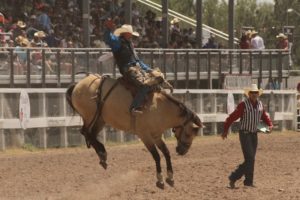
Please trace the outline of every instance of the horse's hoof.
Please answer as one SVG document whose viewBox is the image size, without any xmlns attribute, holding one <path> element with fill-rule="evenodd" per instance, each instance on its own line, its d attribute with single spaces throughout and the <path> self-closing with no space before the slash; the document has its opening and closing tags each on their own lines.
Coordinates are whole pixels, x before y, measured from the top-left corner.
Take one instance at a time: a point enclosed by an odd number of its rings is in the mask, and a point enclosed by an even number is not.
<svg viewBox="0 0 300 200">
<path fill-rule="evenodd" d="M 107 167 L 107 163 L 104 161 L 100 161 L 99 163 L 106 171 Z"/>
<path fill-rule="evenodd" d="M 169 178 L 168 179 L 167 177 L 165 181 L 172 187 L 174 187 L 174 180 Z"/>
<path fill-rule="evenodd" d="M 161 189 L 164 189 L 164 183 L 162 182 L 157 181 L 156 184 L 157 187 Z"/>
</svg>

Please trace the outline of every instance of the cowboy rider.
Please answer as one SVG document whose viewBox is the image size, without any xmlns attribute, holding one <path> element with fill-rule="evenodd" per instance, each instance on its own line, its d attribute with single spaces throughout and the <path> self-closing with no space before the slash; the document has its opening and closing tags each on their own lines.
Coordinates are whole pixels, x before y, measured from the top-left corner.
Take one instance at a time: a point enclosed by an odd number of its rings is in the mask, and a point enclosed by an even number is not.
<svg viewBox="0 0 300 200">
<path fill-rule="evenodd" d="M 132 26 L 128 24 L 124 24 L 113 32 L 115 25 L 111 19 L 107 19 L 104 24 L 106 28 L 104 35 L 104 40 L 107 45 L 111 48 L 113 55 L 116 61 L 118 67 L 121 74 L 136 86 L 138 90 L 136 95 L 133 100 L 133 101 L 130 107 L 130 113 L 134 115 L 142 113 L 141 108 L 143 102 L 147 94 L 150 90 L 150 87 L 144 84 L 145 78 L 145 73 L 148 73 L 152 71 L 150 67 L 141 61 L 138 57 L 134 49 L 132 42 L 132 36 L 138 37 L 139 33 L 133 31 Z"/>
</svg>

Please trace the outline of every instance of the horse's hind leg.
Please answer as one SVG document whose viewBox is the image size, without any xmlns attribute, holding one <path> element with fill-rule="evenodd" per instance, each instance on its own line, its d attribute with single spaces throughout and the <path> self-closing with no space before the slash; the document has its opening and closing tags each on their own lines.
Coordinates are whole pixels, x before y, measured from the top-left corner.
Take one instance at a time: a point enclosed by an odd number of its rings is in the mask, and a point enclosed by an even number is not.
<svg viewBox="0 0 300 200">
<path fill-rule="evenodd" d="M 158 143 L 157 141 L 156 144 L 159 149 L 160 149 L 164 156 L 166 161 L 167 169 L 167 176 L 166 181 L 169 185 L 173 187 L 174 186 L 173 171 L 171 160 L 170 152 L 169 151 L 166 145 L 163 140 L 159 139 Z"/>
<path fill-rule="evenodd" d="M 106 164 L 107 158 L 107 153 L 103 144 L 96 139 L 96 137 L 93 138 L 89 140 L 91 140 L 90 142 L 93 147 L 95 150 L 100 160 L 99 164 L 105 169 L 107 169 L 107 162 Z"/>
<path fill-rule="evenodd" d="M 90 132 L 83 126 L 81 130 L 81 132 L 85 137 L 88 148 L 89 148 L 91 144 L 97 154 L 100 160 L 99 164 L 105 169 L 107 169 L 107 162 L 106 164 L 107 158 L 107 153 L 105 148 L 103 144 L 97 140 L 96 135 L 97 137 L 98 130 L 102 129 L 99 127 L 101 126 L 97 126 L 93 128 L 91 132 Z"/>
</svg>

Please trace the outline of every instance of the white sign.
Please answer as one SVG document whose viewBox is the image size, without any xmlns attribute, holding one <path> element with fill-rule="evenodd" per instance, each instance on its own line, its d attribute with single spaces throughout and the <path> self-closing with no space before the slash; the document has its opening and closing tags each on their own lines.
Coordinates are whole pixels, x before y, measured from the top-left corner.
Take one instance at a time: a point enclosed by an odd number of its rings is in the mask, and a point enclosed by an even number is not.
<svg viewBox="0 0 300 200">
<path fill-rule="evenodd" d="M 26 129 L 29 122 L 30 116 L 30 103 L 28 93 L 24 90 L 22 90 L 20 94 L 19 112 L 19 116 L 20 124 L 23 129 Z"/>
<path fill-rule="evenodd" d="M 252 84 L 252 79 L 251 75 L 239 74 L 225 74 L 224 85 L 224 89 L 242 89 L 247 87 Z"/>
</svg>

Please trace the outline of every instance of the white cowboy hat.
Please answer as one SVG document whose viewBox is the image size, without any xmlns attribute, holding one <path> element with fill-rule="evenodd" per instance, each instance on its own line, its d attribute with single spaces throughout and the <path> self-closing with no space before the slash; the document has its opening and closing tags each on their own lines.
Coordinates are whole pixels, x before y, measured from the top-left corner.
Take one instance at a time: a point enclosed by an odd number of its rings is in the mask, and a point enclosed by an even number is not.
<svg viewBox="0 0 300 200">
<path fill-rule="evenodd" d="M 255 35 L 259 33 L 258 32 L 254 30 L 251 32 L 251 35 Z"/>
<path fill-rule="evenodd" d="M 251 84 L 251 87 L 249 88 L 244 89 L 244 93 L 248 98 L 249 96 L 249 92 L 258 92 L 259 93 L 259 97 L 263 92 L 263 90 L 262 89 L 258 89 L 257 85 L 255 84 Z"/>
<path fill-rule="evenodd" d="M 280 33 L 275 37 L 278 38 L 284 38 L 284 39 L 288 37 L 284 34 L 282 33 Z"/>
<path fill-rule="evenodd" d="M 46 36 L 45 32 L 43 31 L 38 31 L 34 33 L 34 36 L 40 38 L 45 38 Z"/>
<path fill-rule="evenodd" d="M 181 21 L 177 18 L 174 18 L 173 21 L 172 19 L 170 23 L 173 24 L 179 23 Z"/>
<path fill-rule="evenodd" d="M 139 35 L 139 33 L 134 31 L 133 30 L 132 26 L 128 24 L 125 24 L 123 25 L 119 28 L 114 31 L 114 35 L 119 36 L 123 33 L 130 33 L 135 36 L 138 37 Z"/>
<path fill-rule="evenodd" d="M 19 20 L 20 21 L 17 21 L 16 25 L 21 28 L 25 28 L 26 26 L 26 25 L 23 21 Z"/>
</svg>

